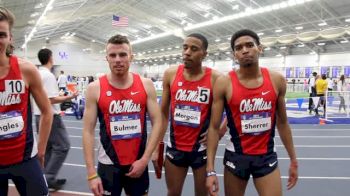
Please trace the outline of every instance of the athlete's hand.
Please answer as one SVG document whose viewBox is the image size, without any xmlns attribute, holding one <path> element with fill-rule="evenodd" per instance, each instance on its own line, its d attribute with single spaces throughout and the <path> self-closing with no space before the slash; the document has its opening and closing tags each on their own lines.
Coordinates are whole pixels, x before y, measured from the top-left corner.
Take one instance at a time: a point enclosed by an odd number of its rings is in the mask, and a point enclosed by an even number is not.
<svg viewBox="0 0 350 196">
<path fill-rule="evenodd" d="M 298 179 L 298 164 L 295 160 L 293 163 L 293 160 L 290 164 L 289 173 L 289 177 L 287 187 L 288 190 L 292 189 L 296 184 Z"/>
<path fill-rule="evenodd" d="M 40 164 L 42 168 L 44 168 L 45 156 L 45 152 L 46 151 L 42 152 L 38 150 L 37 157 Z"/>
<path fill-rule="evenodd" d="M 126 174 L 126 176 L 133 178 L 137 178 L 141 176 L 145 169 L 148 163 L 148 161 L 144 159 L 142 159 L 142 158 L 138 160 L 133 163 L 130 168 L 129 173 Z"/>
<path fill-rule="evenodd" d="M 98 177 L 94 179 L 93 179 L 89 181 L 88 180 L 89 187 L 94 195 L 97 196 L 102 196 L 104 191 L 103 188 L 101 179 Z"/>
<path fill-rule="evenodd" d="M 210 196 L 217 196 L 219 191 L 218 181 L 217 176 L 210 176 L 206 178 L 206 185 L 208 192 Z"/>
<path fill-rule="evenodd" d="M 205 145 L 207 145 L 207 137 L 208 129 L 207 131 L 201 134 L 200 137 L 203 139 L 200 139 L 199 143 Z"/>
</svg>

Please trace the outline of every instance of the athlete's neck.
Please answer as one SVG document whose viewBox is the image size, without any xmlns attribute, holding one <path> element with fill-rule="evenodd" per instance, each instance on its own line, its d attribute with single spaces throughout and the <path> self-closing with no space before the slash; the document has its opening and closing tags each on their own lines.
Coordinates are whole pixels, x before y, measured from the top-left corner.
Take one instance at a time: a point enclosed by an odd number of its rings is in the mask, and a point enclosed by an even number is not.
<svg viewBox="0 0 350 196">
<path fill-rule="evenodd" d="M 258 75 L 262 74 L 260 72 L 260 68 L 258 64 L 254 65 L 248 66 L 240 66 L 238 71 L 237 72 L 244 78 L 256 78 L 260 76 Z"/>
<path fill-rule="evenodd" d="M 184 75 L 186 79 L 191 80 L 198 80 L 198 76 L 202 76 L 204 72 L 204 70 L 202 66 L 203 65 L 199 65 L 199 66 L 188 68 L 185 67 L 184 71 Z"/>
<path fill-rule="evenodd" d="M 121 75 L 117 75 L 109 73 L 107 76 L 108 79 L 112 85 L 113 86 L 117 88 L 124 89 L 129 88 L 132 83 L 133 80 L 132 75 L 129 71 L 127 74 Z"/>
<path fill-rule="evenodd" d="M 9 65 L 9 57 L 6 56 L 6 54 L 4 54 L 0 56 L 0 67 L 5 67 Z"/>
</svg>

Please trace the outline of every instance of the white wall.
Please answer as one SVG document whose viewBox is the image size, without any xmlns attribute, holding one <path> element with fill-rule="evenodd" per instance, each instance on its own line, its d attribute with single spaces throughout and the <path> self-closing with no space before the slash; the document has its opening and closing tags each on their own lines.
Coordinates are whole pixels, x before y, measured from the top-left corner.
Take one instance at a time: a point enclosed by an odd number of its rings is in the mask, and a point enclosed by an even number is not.
<svg viewBox="0 0 350 196">
<path fill-rule="evenodd" d="M 98 73 L 105 73 L 109 72 L 108 64 L 105 59 L 105 52 L 99 52 L 105 48 L 104 44 L 94 43 L 83 40 L 77 37 L 73 37 L 68 39 L 53 38 L 48 45 L 44 40 L 34 41 L 29 43 L 27 53 L 19 49 L 14 50 L 16 55 L 24 58 L 25 57 L 30 61 L 36 64 L 40 64 L 37 58 L 37 52 L 44 46 L 45 46 L 53 51 L 54 57 L 55 65 L 60 65 L 59 69 L 64 71 L 68 74 L 79 76 L 95 75 Z M 288 67 L 300 67 L 301 69 L 305 67 L 311 67 L 312 71 L 320 72 L 320 67 L 330 66 L 337 66 L 341 70 L 341 74 L 343 74 L 343 66 L 350 66 L 350 53 L 338 53 L 336 54 L 306 55 L 294 55 L 282 57 L 261 57 L 259 62 L 261 66 L 270 68 L 285 74 L 285 69 Z M 147 76 L 152 77 L 157 76 L 162 77 L 163 73 L 168 67 L 180 64 L 180 60 L 171 64 L 158 62 L 158 64 L 148 65 L 133 64 L 130 68 L 130 71 L 141 74 L 147 74 Z M 235 65 L 234 60 L 213 60 L 208 58 L 202 63 L 205 65 L 225 73 L 231 70 Z M 85 48 L 91 48 L 91 51 L 85 52 L 82 50 Z M 330 67 L 330 73 L 332 70 Z"/>
</svg>

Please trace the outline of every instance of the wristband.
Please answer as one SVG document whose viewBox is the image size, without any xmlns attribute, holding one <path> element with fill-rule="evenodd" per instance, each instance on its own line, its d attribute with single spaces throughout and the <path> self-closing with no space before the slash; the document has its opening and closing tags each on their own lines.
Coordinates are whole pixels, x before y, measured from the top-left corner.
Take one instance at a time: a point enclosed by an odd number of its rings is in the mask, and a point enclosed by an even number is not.
<svg viewBox="0 0 350 196">
<path fill-rule="evenodd" d="M 216 176 L 216 172 L 213 170 L 208 172 L 207 171 L 206 177 L 215 176 Z"/>
<path fill-rule="evenodd" d="M 99 177 L 97 173 L 95 173 L 95 174 L 87 177 L 88 182 L 89 181 Z"/>
</svg>

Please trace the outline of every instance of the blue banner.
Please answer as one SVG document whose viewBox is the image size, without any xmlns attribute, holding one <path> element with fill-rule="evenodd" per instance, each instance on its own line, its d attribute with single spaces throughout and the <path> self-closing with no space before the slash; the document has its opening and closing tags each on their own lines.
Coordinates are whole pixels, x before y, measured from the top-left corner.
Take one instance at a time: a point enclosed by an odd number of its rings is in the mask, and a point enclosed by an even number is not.
<svg viewBox="0 0 350 196">
<path fill-rule="evenodd" d="M 290 78 L 291 76 L 291 69 L 292 68 L 288 67 L 286 69 L 286 78 Z"/>
<path fill-rule="evenodd" d="M 308 78 L 311 76 L 312 70 L 310 67 L 306 67 L 305 70 L 305 77 Z"/>
</svg>

